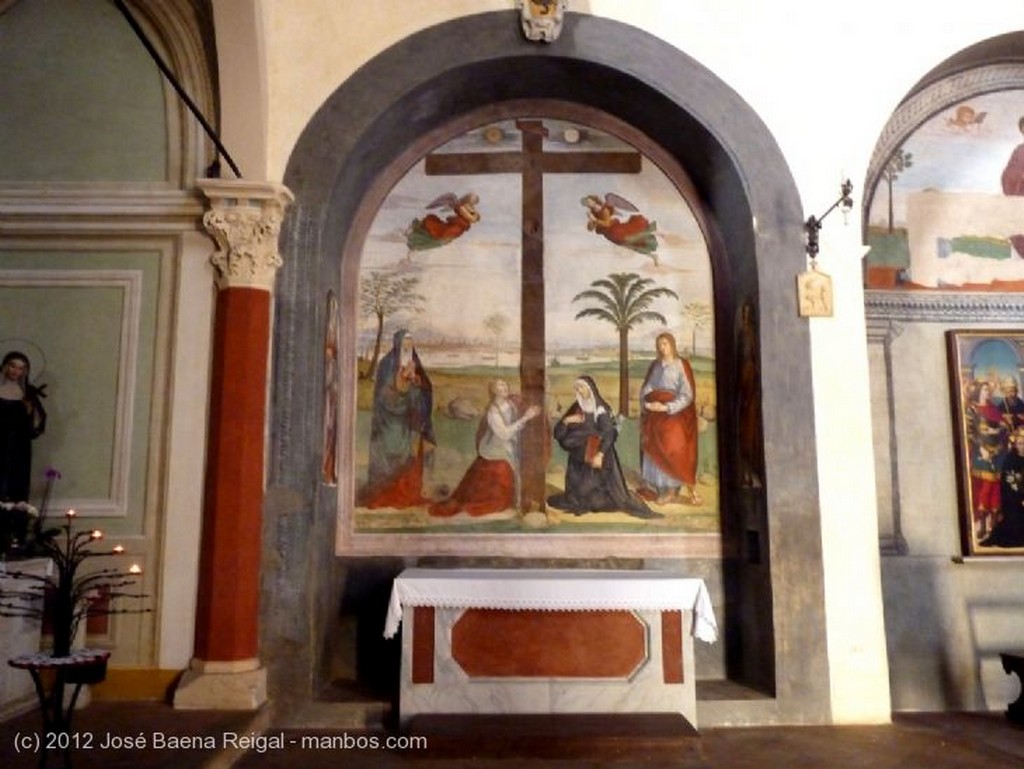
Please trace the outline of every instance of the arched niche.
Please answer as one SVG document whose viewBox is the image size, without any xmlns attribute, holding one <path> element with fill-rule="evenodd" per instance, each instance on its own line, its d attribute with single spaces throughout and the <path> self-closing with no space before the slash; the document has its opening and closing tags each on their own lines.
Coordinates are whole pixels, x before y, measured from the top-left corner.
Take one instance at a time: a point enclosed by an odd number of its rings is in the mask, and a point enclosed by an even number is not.
<svg viewBox="0 0 1024 769">
<path fill-rule="evenodd" d="M 1014 148 L 1021 141 L 1019 95 L 1024 85 L 1024 56 L 1020 55 L 1023 33 L 1013 32 L 984 40 L 960 51 L 932 69 L 905 96 L 880 132 L 866 175 L 863 202 L 863 239 L 872 248 L 866 260 L 865 288 L 880 290 L 868 298 L 869 314 L 897 313 L 910 319 L 943 314 L 926 294 L 916 300 L 908 295 L 886 300 L 880 291 L 912 292 L 922 287 L 954 294 L 946 308 L 962 305 L 965 317 L 982 319 L 986 313 L 999 315 L 998 306 L 1007 300 L 990 301 L 969 294 L 1018 294 L 1024 274 L 1009 258 L 999 271 L 979 259 L 975 236 L 1009 255 L 1017 212 L 1001 210 L 1005 195 L 1019 195 L 1004 188 L 1000 175 Z M 959 238 L 965 225 L 971 237 Z M 939 168 L 946 178 L 936 177 Z"/>
<path fill-rule="evenodd" d="M 547 46 L 522 40 L 515 13 L 497 12 L 459 18 L 412 35 L 366 63 L 331 95 L 307 125 L 290 158 L 284 182 L 297 196 L 281 233 L 283 264 L 277 283 L 265 549 L 266 581 L 263 639 L 276 697 L 308 697 L 330 676 L 331 658 L 346 657 L 357 669 L 379 640 L 391 577 L 407 563 L 401 558 L 354 559 L 334 556 L 337 489 L 319 484 L 324 310 L 328 290 L 341 298 L 342 326 L 353 318 L 351 279 L 356 267 L 345 263 L 349 240 L 360 226 L 361 203 L 377 181 L 406 149 L 457 116 L 515 100 L 550 99 L 599 110 L 625 122 L 687 171 L 697 198 L 720 236 L 714 256 L 720 403 L 736 402 L 742 315 L 755 321 L 764 477 L 754 488 L 742 486 L 737 458 L 739 419 L 734 410 L 722 415 L 723 535 L 729 546 L 721 563 L 723 591 L 719 612 L 723 619 L 727 678 L 762 689 L 769 699 L 756 702 L 762 718 L 819 721 L 828 719 L 828 685 L 808 326 L 795 311 L 794 276 L 805 268 L 799 201 L 793 180 L 775 142 L 748 105 L 704 67 L 662 41 L 632 27 L 595 17 L 569 14 L 560 40 Z M 355 653 L 331 642 L 337 606 L 356 593 L 363 599 Z M 294 595 L 303 595 L 319 616 L 297 629 L 286 606 Z M 356 352 L 342 343 L 339 353 L 341 371 L 352 370 Z M 745 717 L 733 707 L 749 707 L 730 701 L 731 719 Z"/>
</svg>

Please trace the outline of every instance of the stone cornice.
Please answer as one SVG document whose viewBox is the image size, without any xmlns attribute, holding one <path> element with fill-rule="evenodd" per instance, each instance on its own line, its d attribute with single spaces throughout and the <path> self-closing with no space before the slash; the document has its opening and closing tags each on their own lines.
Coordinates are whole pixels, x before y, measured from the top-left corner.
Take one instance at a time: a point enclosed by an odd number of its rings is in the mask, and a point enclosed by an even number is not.
<svg viewBox="0 0 1024 769">
<path fill-rule="evenodd" d="M 868 320 L 880 319 L 909 322 L 928 322 L 1009 323 L 1024 324 L 1024 294 L 998 293 L 933 292 L 886 291 L 870 290 L 865 292 L 865 314 Z"/>
<path fill-rule="evenodd" d="M 204 210 L 204 201 L 197 193 L 148 185 L 117 186 L 60 184 L 39 184 L 35 185 L 8 185 L 0 194 L 0 235 L 39 236 L 68 234 L 143 233 L 171 233 L 197 230 Z"/>
</svg>

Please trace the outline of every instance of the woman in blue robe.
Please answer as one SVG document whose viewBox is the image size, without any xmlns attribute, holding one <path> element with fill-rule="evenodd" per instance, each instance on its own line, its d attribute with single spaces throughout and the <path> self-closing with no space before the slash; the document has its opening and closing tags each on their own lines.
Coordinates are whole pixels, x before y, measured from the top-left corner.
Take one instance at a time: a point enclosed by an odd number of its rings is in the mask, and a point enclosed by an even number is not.
<svg viewBox="0 0 1024 769">
<path fill-rule="evenodd" d="M 375 379 L 369 451 L 368 482 L 359 499 L 363 506 L 373 508 L 391 507 L 396 508 L 412 507 L 427 502 L 422 492 L 424 454 L 436 444 L 432 422 L 433 398 L 432 384 L 414 348 L 411 334 L 404 328 L 395 333 L 391 350 L 380 362 Z"/>
</svg>

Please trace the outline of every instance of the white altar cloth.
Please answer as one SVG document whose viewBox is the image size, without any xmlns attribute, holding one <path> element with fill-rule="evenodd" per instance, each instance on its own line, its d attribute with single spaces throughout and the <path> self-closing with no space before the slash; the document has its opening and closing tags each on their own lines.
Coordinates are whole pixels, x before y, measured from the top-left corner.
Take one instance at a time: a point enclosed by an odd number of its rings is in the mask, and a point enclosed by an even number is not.
<svg viewBox="0 0 1024 769">
<path fill-rule="evenodd" d="M 642 570 L 444 569 L 411 568 L 402 572 L 394 581 L 384 632 L 386 639 L 397 634 L 404 606 L 522 610 L 618 610 L 691 611 L 693 618 L 691 634 L 705 642 L 712 643 L 717 640 L 717 625 L 707 587 L 702 579 L 685 577 L 667 572 Z"/>
</svg>

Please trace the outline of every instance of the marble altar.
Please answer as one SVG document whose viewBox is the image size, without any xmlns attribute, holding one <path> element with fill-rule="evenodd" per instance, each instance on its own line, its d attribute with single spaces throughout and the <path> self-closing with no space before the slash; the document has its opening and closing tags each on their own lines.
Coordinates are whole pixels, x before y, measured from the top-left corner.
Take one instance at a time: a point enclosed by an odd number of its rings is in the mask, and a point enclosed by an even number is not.
<svg viewBox="0 0 1024 769">
<path fill-rule="evenodd" d="M 407 569 L 395 578 L 384 636 L 393 637 L 404 622 L 399 711 L 403 725 L 418 713 L 680 713 L 696 727 L 696 696 L 693 636 L 712 644 L 717 638 L 717 625 L 705 582 L 662 571 L 625 571 L 513 569 Z"/>
</svg>

